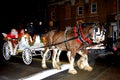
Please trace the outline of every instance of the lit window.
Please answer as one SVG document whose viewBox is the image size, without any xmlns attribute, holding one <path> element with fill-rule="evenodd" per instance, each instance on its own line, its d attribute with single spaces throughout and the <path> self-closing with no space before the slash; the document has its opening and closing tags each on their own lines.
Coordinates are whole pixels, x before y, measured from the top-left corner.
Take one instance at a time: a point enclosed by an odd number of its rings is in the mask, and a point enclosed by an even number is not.
<svg viewBox="0 0 120 80">
<path fill-rule="evenodd" d="M 97 4 L 96 3 L 92 3 L 91 6 L 91 13 L 96 13 L 97 11 Z"/>
<path fill-rule="evenodd" d="M 83 9 L 80 5 L 78 8 L 78 16 L 80 16 L 83 12 L 82 11 Z"/>
</svg>

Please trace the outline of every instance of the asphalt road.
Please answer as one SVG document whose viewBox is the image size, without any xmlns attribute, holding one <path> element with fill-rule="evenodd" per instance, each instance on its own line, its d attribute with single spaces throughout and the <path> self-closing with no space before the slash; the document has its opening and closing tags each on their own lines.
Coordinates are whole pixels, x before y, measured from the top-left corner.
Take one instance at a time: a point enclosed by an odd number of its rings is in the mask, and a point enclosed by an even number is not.
<svg viewBox="0 0 120 80">
<path fill-rule="evenodd" d="M 120 65 L 119 60 L 120 62 L 120 56 L 116 56 L 110 55 L 103 58 L 100 58 L 96 59 L 95 64 L 93 67 L 93 71 L 90 72 L 78 69 L 77 65 L 75 68 L 77 69 L 78 73 L 79 74 L 73 75 L 72 75 L 68 73 L 67 72 L 67 68 L 64 70 L 56 73 L 48 77 L 40 78 L 42 77 L 45 75 L 46 76 L 48 72 L 49 71 L 51 70 L 53 72 L 56 70 L 52 69 L 51 61 L 47 61 L 48 68 L 46 69 L 42 69 L 41 66 L 41 59 L 39 58 L 34 58 L 32 63 L 29 65 L 25 65 L 20 57 L 12 57 L 10 61 L 1 60 L 0 63 L 0 80 L 34 80 L 32 79 L 37 80 L 39 80 L 35 78 L 33 77 L 36 76 L 36 75 L 40 74 L 39 76 L 38 75 L 39 79 L 45 80 L 119 80 L 120 78 Z M 63 61 L 62 65 L 67 66 L 68 68 L 68 63 L 65 59 L 65 61 Z M 31 77 L 32 77 L 34 78 L 31 79 L 28 77 Z M 44 72 L 44 75 L 40 76 L 42 75 L 41 74 L 43 74 Z M 53 73 L 48 73 L 51 74 Z"/>
</svg>

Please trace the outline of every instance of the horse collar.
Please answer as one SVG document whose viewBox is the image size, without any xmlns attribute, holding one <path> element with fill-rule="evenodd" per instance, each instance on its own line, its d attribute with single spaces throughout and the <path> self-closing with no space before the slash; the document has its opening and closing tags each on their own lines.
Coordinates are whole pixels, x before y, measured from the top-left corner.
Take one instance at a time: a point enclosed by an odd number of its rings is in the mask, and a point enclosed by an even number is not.
<svg viewBox="0 0 120 80">
<path fill-rule="evenodd" d="M 79 37 L 75 40 L 80 44 L 82 44 L 82 43 L 86 45 L 88 45 L 92 43 L 91 39 L 89 37 L 85 37 L 84 32 L 83 34 L 82 26 L 78 27 L 75 26 L 74 29 L 74 35 Z"/>
</svg>

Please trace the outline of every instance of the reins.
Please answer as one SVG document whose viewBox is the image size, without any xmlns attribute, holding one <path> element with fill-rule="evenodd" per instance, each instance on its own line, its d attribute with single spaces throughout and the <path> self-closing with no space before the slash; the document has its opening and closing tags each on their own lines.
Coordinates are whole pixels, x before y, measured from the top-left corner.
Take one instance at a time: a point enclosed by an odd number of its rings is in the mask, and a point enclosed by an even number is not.
<svg viewBox="0 0 120 80">
<path fill-rule="evenodd" d="M 64 39 L 66 40 L 58 43 L 53 44 L 58 38 L 51 43 L 51 44 L 44 46 L 41 47 L 41 48 L 53 46 L 58 45 L 64 43 L 65 43 L 66 49 L 68 49 L 66 42 L 77 39 L 83 36 L 84 35 L 82 35 L 79 33 L 80 34 L 74 37 L 69 39 Z M 88 47 L 88 44 L 85 40 L 84 42 Z M 81 31 L 81 30 L 80 29 L 80 31 Z M 83 33 L 82 32 L 82 34 L 83 34 Z M 66 36 L 66 35 L 65 34 L 65 36 Z"/>
<path fill-rule="evenodd" d="M 74 37 L 70 39 L 57 43 L 44 46 L 43 46 L 39 48 L 43 48 L 53 46 L 57 45 L 68 42 L 69 41 L 79 38 L 77 37 L 79 36 L 75 37 Z"/>
</svg>

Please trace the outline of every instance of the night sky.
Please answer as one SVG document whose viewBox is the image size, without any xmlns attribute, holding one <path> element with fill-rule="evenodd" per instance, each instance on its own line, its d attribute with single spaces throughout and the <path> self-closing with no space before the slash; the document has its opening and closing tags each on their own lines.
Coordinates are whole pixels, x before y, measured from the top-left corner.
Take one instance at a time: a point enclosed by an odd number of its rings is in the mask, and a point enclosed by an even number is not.
<svg viewBox="0 0 120 80">
<path fill-rule="evenodd" d="M 47 0 L 1 0 L 0 3 L 0 26 L 10 26 L 14 24 L 23 23 L 27 22 L 28 21 L 37 19 L 44 20 L 45 10 L 46 8 L 47 10 Z"/>
</svg>

